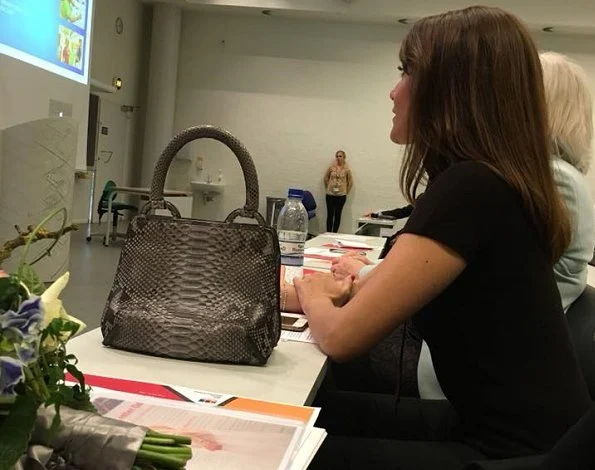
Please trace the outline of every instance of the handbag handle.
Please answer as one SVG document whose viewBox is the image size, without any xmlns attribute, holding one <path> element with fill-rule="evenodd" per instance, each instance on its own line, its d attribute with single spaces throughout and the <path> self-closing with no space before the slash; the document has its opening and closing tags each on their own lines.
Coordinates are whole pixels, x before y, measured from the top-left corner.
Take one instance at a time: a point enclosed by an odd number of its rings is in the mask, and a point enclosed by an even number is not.
<svg viewBox="0 0 595 470">
<path fill-rule="evenodd" d="M 244 207 L 238 210 L 235 215 L 250 218 L 258 218 L 259 187 L 257 173 L 252 159 L 248 151 L 242 143 L 229 132 L 220 128 L 208 125 L 202 125 L 189 128 L 177 134 L 164 149 L 155 167 L 150 193 L 150 201 L 146 204 L 152 209 L 167 209 L 163 194 L 167 173 L 172 162 L 178 151 L 188 143 L 194 140 L 205 138 L 216 140 L 224 144 L 234 153 L 240 164 L 244 176 L 246 193 L 246 201 Z"/>
</svg>

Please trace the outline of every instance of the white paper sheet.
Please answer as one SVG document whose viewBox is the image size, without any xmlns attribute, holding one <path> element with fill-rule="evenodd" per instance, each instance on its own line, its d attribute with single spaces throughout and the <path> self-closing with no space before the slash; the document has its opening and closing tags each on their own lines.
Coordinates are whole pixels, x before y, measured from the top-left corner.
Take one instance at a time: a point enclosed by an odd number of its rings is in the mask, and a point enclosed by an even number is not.
<svg viewBox="0 0 595 470">
<path fill-rule="evenodd" d="M 281 340 L 286 341 L 292 341 L 310 343 L 316 344 L 315 340 L 312 336 L 309 328 L 308 328 L 302 332 L 296 332 L 284 330 L 281 331 Z"/>
<path fill-rule="evenodd" d="M 311 247 L 313 248 L 306 248 L 304 253 L 307 258 L 309 254 L 310 255 L 318 255 L 333 258 L 340 257 L 347 253 L 345 252 L 341 252 L 331 251 L 331 248 Z"/>
<path fill-rule="evenodd" d="M 374 247 L 365 242 L 357 241 L 350 239 L 341 239 L 337 238 L 336 241 L 337 244 L 342 247 L 356 248 L 369 249 L 373 249 Z"/>
<path fill-rule="evenodd" d="M 369 237 L 364 235 L 346 234 L 326 234 L 329 235 L 339 235 L 338 237 L 334 237 L 335 239 L 339 238 L 343 240 L 347 240 L 351 241 L 362 242 L 372 241 L 378 238 L 376 237 Z"/>
<path fill-rule="evenodd" d="M 313 258 L 305 258 L 305 262 L 304 267 L 308 269 L 321 271 L 322 272 L 329 272 L 331 268 L 331 260 L 325 260 Z"/>
<path fill-rule="evenodd" d="M 187 435 L 192 438 L 193 457 L 186 465 L 186 470 L 201 470 L 207 468 L 211 470 L 281 470 L 289 467 L 291 458 L 296 452 L 304 427 L 299 421 L 268 417 L 254 414 L 196 405 L 110 391 L 93 394 L 93 403 L 102 415 L 148 427 L 158 432 Z"/>
<path fill-rule="evenodd" d="M 303 275 L 303 267 L 285 266 L 285 282 L 291 284 L 293 284 L 293 279 L 296 277 L 301 278 Z"/>
</svg>

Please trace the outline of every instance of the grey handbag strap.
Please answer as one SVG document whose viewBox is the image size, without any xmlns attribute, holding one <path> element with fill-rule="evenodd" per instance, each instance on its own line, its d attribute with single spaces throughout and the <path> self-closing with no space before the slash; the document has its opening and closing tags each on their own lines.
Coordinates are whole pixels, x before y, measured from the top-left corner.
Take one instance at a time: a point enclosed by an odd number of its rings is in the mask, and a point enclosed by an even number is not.
<svg viewBox="0 0 595 470">
<path fill-rule="evenodd" d="M 143 215 L 147 215 L 157 208 L 170 210 L 169 211 L 174 218 L 181 218 L 181 214 L 177 208 L 174 204 L 170 202 L 165 200 L 161 201 L 161 208 L 159 205 L 159 201 L 152 201 L 150 200 L 140 208 L 139 214 Z"/>
<path fill-rule="evenodd" d="M 263 226 L 267 225 L 265 220 L 259 212 L 256 212 L 251 214 L 247 214 L 244 209 L 236 209 L 228 215 L 224 222 L 229 223 L 234 221 L 238 217 L 244 217 L 253 218 L 257 220 L 259 225 Z"/>
<path fill-rule="evenodd" d="M 189 128 L 177 134 L 164 149 L 156 165 L 151 186 L 150 199 L 146 206 L 148 210 L 157 209 L 170 209 L 174 206 L 165 202 L 163 194 L 167 173 L 174 157 L 183 146 L 192 141 L 203 138 L 214 139 L 224 144 L 232 150 L 239 162 L 243 172 L 246 191 L 246 201 L 244 207 L 233 212 L 227 217 L 226 222 L 230 222 L 237 217 L 255 218 L 261 226 L 265 224 L 258 212 L 259 194 L 259 189 L 257 173 L 252 159 L 248 151 L 242 143 L 230 133 L 214 126 L 204 125 Z"/>
</svg>

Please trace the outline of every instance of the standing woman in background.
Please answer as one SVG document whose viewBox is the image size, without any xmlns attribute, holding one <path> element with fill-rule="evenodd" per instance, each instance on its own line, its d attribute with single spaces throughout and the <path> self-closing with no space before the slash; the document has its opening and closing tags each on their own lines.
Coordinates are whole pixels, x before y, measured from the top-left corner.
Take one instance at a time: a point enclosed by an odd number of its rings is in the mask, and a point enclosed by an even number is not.
<svg viewBox="0 0 595 470">
<path fill-rule="evenodd" d="M 342 150 L 337 150 L 335 157 L 335 161 L 327 170 L 324 177 L 324 182 L 326 190 L 327 218 L 326 224 L 327 226 L 327 232 L 337 232 L 340 226 L 342 210 L 346 201 L 346 197 L 352 188 L 353 182 L 351 171 L 346 162 L 346 153 Z"/>
</svg>

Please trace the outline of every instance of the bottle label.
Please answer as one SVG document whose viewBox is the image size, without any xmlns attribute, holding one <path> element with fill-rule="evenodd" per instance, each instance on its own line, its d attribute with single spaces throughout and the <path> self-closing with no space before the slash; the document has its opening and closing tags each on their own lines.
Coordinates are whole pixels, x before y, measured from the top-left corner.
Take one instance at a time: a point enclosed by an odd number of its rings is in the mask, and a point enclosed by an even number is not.
<svg viewBox="0 0 595 470">
<path fill-rule="evenodd" d="M 298 266 L 303 265 L 304 249 L 305 243 L 300 241 L 296 242 L 290 241 L 280 241 L 281 261 L 282 264 L 287 265 Z"/>
<path fill-rule="evenodd" d="M 281 230 L 279 233 L 279 243 L 281 255 L 281 263 L 285 265 L 298 266 L 303 265 L 304 250 L 306 234 L 302 232 Z"/>
</svg>

